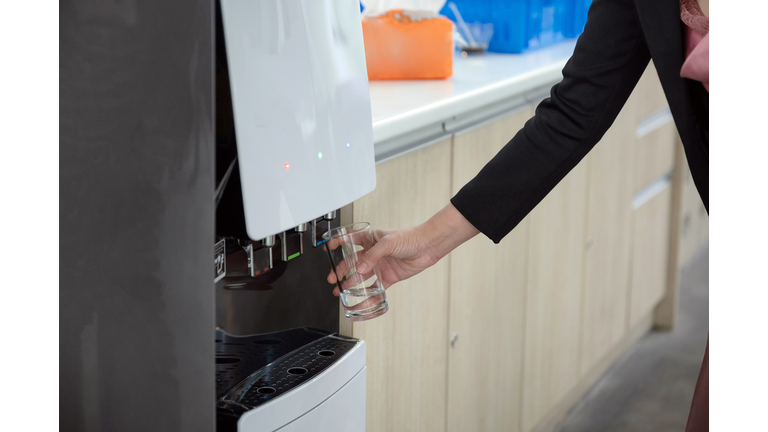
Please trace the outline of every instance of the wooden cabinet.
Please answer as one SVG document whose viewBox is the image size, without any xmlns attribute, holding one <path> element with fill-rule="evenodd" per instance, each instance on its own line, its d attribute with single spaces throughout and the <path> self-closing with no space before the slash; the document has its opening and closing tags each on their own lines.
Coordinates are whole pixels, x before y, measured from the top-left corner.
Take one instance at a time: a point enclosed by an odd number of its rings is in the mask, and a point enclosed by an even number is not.
<svg viewBox="0 0 768 432">
<path fill-rule="evenodd" d="M 663 96 L 663 92 L 652 63 L 639 82 L 634 96 L 637 106 L 637 135 L 632 159 L 634 183 L 633 246 L 627 321 L 628 328 L 635 328 L 654 310 L 653 324 L 660 328 L 671 328 L 675 321 L 679 289 L 678 264 L 678 238 L 680 230 L 681 172 L 684 157 L 678 146 L 679 138 L 672 118 Z M 661 205 L 657 197 L 646 203 L 650 195 L 661 193 L 665 196 L 666 206 Z M 663 190 L 658 187 L 665 184 L 669 185 Z"/>
<path fill-rule="evenodd" d="M 627 333 L 626 320 L 631 242 L 631 226 L 633 190 L 632 158 L 635 141 L 635 123 L 634 101 L 630 100 L 617 118 L 614 124 L 585 160 L 589 169 L 588 192 L 588 205 L 586 227 L 586 247 L 584 301 L 581 355 L 581 372 L 586 375 L 622 338 Z"/>
<path fill-rule="evenodd" d="M 583 273 L 585 252 L 584 233 L 586 206 L 587 166 L 581 163 L 565 177 L 529 215 L 528 269 L 525 319 L 525 354 L 523 372 L 523 412 L 522 417 L 523 431 L 531 431 L 578 382 L 580 377 L 580 348 L 582 315 Z"/>
<path fill-rule="evenodd" d="M 665 109 L 668 105 L 664 92 L 658 77 L 658 74 L 652 61 L 651 61 L 636 86 L 632 96 L 636 101 L 636 110 L 634 114 L 635 121 L 639 122 L 645 119 L 661 110 Z"/>
<path fill-rule="evenodd" d="M 450 335 L 452 342 L 449 355 L 447 430 L 452 432 L 475 431 L 520 431 L 523 348 L 523 329 L 525 313 L 525 285 L 528 226 L 527 218 L 497 245 L 481 234 L 450 253 Z M 480 170 L 523 125 L 533 114 L 529 108 L 492 123 L 454 137 L 453 186 L 454 194 Z"/>
<path fill-rule="evenodd" d="M 634 179 L 633 193 L 637 194 L 650 184 L 662 177 L 671 173 L 674 167 L 675 159 L 675 149 L 678 139 L 676 129 L 670 115 L 665 123 L 647 134 L 637 138 L 632 159 L 633 163 Z"/>
<path fill-rule="evenodd" d="M 679 137 L 676 147 L 676 167 L 672 180 L 669 238 L 667 288 L 663 298 L 656 307 L 654 311 L 654 325 L 659 328 L 670 329 L 675 325 L 678 307 L 679 295 L 679 279 L 682 268 L 688 264 L 708 241 L 708 214 L 701 200 L 690 173 Z"/>
<path fill-rule="evenodd" d="M 367 432 L 400 431 L 446 431 L 446 415 L 448 332 L 448 298 L 449 260 L 443 260 L 422 273 L 387 290 L 390 309 L 385 315 L 369 321 L 353 323 L 351 332 L 353 337 L 365 340 L 367 349 L 367 407 L 366 414 Z M 422 223 L 442 208 L 450 200 L 451 186 L 451 140 L 449 139 L 377 165 L 377 189 L 353 204 L 353 220 L 370 222 L 373 228 L 404 228 Z"/>
<path fill-rule="evenodd" d="M 671 191 L 671 184 L 668 184 L 634 212 L 633 229 L 631 279 L 629 325 L 631 329 L 650 314 L 666 293 L 667 283 L 670 219 Z"/>
<path fill-rule="evenodd" d="M 673 323 L 676 306 L 674 270 L 680 237 L 680 256 L 684 259 L 702 244 L 706 231 L 706 216 L 681 156 L 673 123 L 664 120 L 666 103 L 655 70 L 651 65 L 610 130 L 587 157 L 498 245 L 481 235 L 467 242 L 433 267 L 387 291 L 391 311 L 375 320 L 351 324 L 342 318 L 342 332 L 367 341 L 367 432 L 402 431 L 541 431 L 549 428 L 650 325 L 650 314 L 664 308 L 661 321 Z M 377 165 L 377 189 L 341 212 L 343 222 L 368 221 L 375 228 L 404 228 L 420 224 L 441 209 L 519 130 L 534 113 L 534 105 Z M 672 186 L 649 188 L 664 182 L 669 171 L 675 171 Z M 654 125 L 646 128 L 638 135 L 639 124 Z"/>
</svg>

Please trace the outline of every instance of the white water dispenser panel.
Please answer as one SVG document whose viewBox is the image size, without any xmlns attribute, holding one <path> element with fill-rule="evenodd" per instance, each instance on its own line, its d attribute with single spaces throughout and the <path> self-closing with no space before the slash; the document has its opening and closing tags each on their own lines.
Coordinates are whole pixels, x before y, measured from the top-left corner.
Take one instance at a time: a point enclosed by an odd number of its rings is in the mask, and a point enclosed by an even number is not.
<svg viewBox="0 0 768 432">
<path fill-rule="evenodd" d="M 221 0 L 221 6 L 230 80 L 247 233 L 253 241 L 282 232 L 346 205 L 372 191 L 376 183 L 372 133 L 372 119 L 359 4 L 358 0 Z"/>
</svg>

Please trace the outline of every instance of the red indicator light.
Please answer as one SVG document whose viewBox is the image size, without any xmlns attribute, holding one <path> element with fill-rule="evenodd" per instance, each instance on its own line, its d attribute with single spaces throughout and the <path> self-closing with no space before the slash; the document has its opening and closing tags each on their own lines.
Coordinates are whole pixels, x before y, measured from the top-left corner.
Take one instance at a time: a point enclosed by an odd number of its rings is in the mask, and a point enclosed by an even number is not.
<svg viewBox="0 0 768 432">
<path fill-rule="evenodd" d="M 290 165 L 287 163 L 285 163 L 284 167 L 287 171 L 289 169 Z"/>
<path fill-rule="evenodd" d="M 269 270 L 269 267 L 265 267 L 263 271 L 265 272 Z"/>
<path fill-rule="evenodd" d="M 255 272 L 254 275 L 258 275 L 262 272 L 259 270 Z"/>
</svg>

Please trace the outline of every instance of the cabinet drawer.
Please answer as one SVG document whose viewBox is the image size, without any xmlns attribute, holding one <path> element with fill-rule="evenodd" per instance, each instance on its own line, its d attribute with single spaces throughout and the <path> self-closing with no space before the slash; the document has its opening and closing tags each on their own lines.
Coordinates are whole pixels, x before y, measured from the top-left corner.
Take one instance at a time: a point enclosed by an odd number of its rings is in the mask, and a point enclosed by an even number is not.
<svg viewBox="0 0 768 432">
<path fill-rule="evenodd" d="M 637 138 L 633 155 L 634 172 L 633 177 L 633 192 L 637 193 L 662 176 L 671 172 L 674 166 L 674 161 L 675 147 L 677 140 L 677 132 L 674 123 L 670 120 L 669 122 L 648 133 L 643 136 Z"/>
</svg>

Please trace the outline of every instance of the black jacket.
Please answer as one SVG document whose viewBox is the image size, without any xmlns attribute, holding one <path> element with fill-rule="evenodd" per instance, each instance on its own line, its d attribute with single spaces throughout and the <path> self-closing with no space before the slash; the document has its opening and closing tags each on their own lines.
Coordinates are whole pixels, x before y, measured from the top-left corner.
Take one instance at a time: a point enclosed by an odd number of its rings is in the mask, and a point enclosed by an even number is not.
<svg viewBox="0 0 768 432">
<path fill-rule="evenodd" d="M 452 198 L 451 202 L 475 227 L 497 243 L 519 223 L 598 142 L 616 118 L 652 58 L 658 73 L 685 151 L 695 184 L 708 212 L 708 93 L 700 82 L 681 78 L 680 71 L 684 60 L 683 29 L 678 0 L 594 0 L 589 10 L 586 26 L 576 45 L 574 53 L 563 69 L 563 80 L 552 88 L 550 97 L 541 102 L 534 116 L 479 173 Z"/>
</svg>

